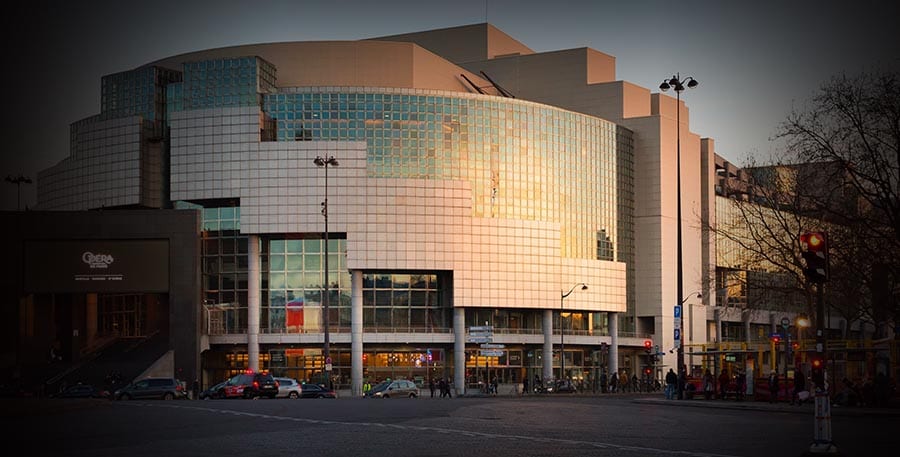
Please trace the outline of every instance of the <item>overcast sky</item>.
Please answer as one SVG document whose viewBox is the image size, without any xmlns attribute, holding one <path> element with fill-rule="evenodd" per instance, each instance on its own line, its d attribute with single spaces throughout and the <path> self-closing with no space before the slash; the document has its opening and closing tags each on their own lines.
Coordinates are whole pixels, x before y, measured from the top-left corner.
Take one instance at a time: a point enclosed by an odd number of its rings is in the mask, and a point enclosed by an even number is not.
<svg viewBox="0 0 900 457">
<path fill-rule="evenodd" d="M 68 156 L 68 124 L 99 112 L 100 79 L 104 75 L 130 69 L 158 59 L 190 51 L 241 44 L 286 41 L 348 40 L 489 22 L 537 52 L 588 46 L 616 57 L 618 78 L 656 91 L 661 80 L 676 73 L 697 78 L 701 85 L 682 95 L 691 111 L 691 131 L 715 140 L 718 153 L 739 166 L 751 155 L 764 161 L 775 145 L 768 140 L 793 107 L 801 107 L 817 88 L 834 75 L 858 73 L 878 65 L 900 67 L 899 1 L 743 1 L 658 1 L 472 0 L 432 1 L 425 0 L 235 1 L 158 0 L 151 2 L 34 0 L 7 5 L 3 20 L 4 136 L 0 176 L 24 174 L 36 181 L 37 173 Z M 0 196 L 0 210 L 16 210 L 17 186 L 4 182 Z M 34 204 L 36 183 L 21 186 L 23 208 Z"/>
</svg>

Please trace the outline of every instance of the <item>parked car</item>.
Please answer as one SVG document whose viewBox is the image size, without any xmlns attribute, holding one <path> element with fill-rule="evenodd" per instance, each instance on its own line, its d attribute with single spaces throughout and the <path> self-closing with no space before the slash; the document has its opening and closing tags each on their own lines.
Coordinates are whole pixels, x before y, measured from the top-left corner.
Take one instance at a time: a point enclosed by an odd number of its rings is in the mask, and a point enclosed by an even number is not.
<svg viewBox="0 0 900 457">
<path fill-rule="evenodd" d="M 374 386 L 372 388 L 366 395 L 367 397 L 380 398 L 402 397 L 417 398 L 420 394 L 419 388 L 411 381 L 405 380 L 395 380 L 393 381 L 385 381 Z"/>
<path fill-rule="evenodd" d="M 315 384 L 308 383 L 300 385 L 300 398 L 337 398 L 337 394 L 334 390 Z"/>
<path fill-rule="evenodd" d="M 99 390 L 92 385 L 84 384 L 75 384 L 52 396 L 54 398 L 105 398 L 109 397 L 109 392 L 105 390 Z"/>
<path fill-rule="evenodd" d="M 558 380 L 546 389 L 547 391 L 553 393 L 576 393 L 577 390 L 574 384 L 569 380 Z"/>
<path fill-rule="evenodd" d="M 277 398 L 286 398 L 295 399 L 300 397 L 301 391 L 301 385 L 296 379 L 285 377 L 276 377 L 275 379 L 278 383 L 278 391 Z"/>
<path fill-rule="evenodd" d="M 187 398 L 186 390 L 180 381 L 174 378 L 146 378 L 129 384 L 115 391 L 114 395 L 114 399 L 119 400 L 144 399 L 161 399 L 166 400 L 183 399 Z"/>
<path fill-rule="evenodd" d="M 227 380 L 218 383 L 210 387 L 203 391 L 198 395 L 199 399 L 203 400 L 212 399 L 224 398 L 224 387 L 227 381 Z"/>
<path fill-rule="evenodd" d="M 275 398 L 278 394 L 278 382 L 269 372 L 254 372 L 249 370 L 234 376 L 227 381 L 222 391 L 225 398 L 255 398 L 262 397 Z"/>
</svg>

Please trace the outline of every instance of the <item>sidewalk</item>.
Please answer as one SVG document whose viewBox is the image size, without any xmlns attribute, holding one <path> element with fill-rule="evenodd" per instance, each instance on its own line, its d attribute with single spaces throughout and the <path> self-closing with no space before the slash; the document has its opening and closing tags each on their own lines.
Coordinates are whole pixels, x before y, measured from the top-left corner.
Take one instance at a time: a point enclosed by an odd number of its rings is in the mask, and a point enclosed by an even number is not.
<svg viewBox="0 0 900 457">
<path fill-rule="evenodd" d="M 814 411 L 814 401 L 808 401 L 801 405 L 791 405 L 787 402 L 771 403 L 764 401 L 758 401 L 746 400 L 742 401 L 728 400 L 707 400 L 703 399 L 681 400 L 667 400 L 663 397 L 645 397 L 631 400 L 636 403 L 647 404 L 654 404 L 681 407 L 715 408 L 722 409 L 743 410 L 766 411 L 812 415 Z M 831 406 L 831 416 L 867 416 L 900 417 L 900 404 L 896 400 L 887 407 L 853 407 Z"/>
</svg>

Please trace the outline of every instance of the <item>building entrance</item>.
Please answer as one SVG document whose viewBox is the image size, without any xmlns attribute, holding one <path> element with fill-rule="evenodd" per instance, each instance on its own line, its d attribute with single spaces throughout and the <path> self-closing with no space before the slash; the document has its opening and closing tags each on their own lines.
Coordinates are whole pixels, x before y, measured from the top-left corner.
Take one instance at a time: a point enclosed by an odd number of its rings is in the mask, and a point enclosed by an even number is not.
<svg viewBox="0 0 900 457">
<path fill-rule="evenodd" d="M 98 334 L 105 336 L 128 337 L 140 337 L 146 335 L 147 307 L 143 294 L 115 294 L 111 295 L 102 295 L 98 297 Z"/>
</svg>

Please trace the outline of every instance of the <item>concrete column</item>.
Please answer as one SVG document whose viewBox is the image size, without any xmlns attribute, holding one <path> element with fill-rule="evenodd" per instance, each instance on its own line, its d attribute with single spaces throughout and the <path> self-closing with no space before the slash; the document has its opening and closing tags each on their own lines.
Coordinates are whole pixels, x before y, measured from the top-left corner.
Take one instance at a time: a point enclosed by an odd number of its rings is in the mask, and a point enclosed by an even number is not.
<svg viewBox="0 0 900 457">
<path fill-rule="evenodd" d="M 608 325 L 611 342 L 610 341 L 609 355 L 608 359 L 609 361 L 608 374 L 618 373 L 618 313 L 610 312 L 608 314 Z"/>
<path fill-rule="evenodd" d="M 248 240 L 248 323 L 247 335 L 248 355 L 248 368 L 256 371 L 260 369 L 259 364 L 259 342 L 260 320 L 260 272 L 259 245 L 260 241 L 258 235 L 249 235 Z"/>
<path fill-rule="evenodd" d="M 453 311 L 454 353 L 454 373 L 453 377 L 454 389 L 457 396 L 465 395 L 465 373 L 466 369 L 465 346 L 466 333 L 465 324 L 465 308 L 459 307 L 455 307 Z"/>
<path fill-rule="evenodd" d="M 543 312 L 542 326 L 544 337 L 542 364 L 542 376 L 545 383 L 553 377 L 552 365 L 553 345 L 553 334 L 552 321 L 553 323 L 552 309 L 545 309 Z"/>
<path fill-rule="evenodd" d="M 363 297 L 362 293 L 363 275 L 362 270 L 353 270 L 351 273 L 351 392 L 354 397 L 361 397 L 363 394 L 362 385 L 363 387 Z"/>
</svg>

